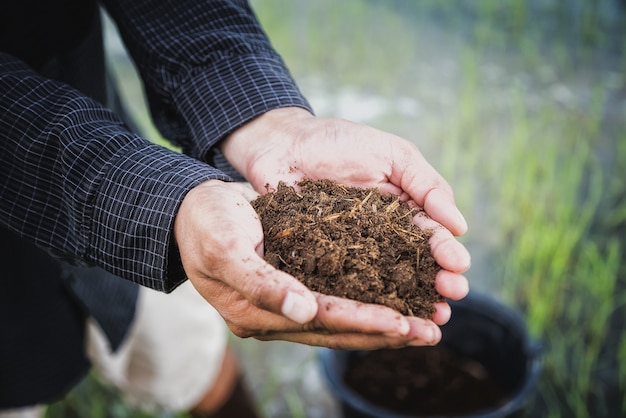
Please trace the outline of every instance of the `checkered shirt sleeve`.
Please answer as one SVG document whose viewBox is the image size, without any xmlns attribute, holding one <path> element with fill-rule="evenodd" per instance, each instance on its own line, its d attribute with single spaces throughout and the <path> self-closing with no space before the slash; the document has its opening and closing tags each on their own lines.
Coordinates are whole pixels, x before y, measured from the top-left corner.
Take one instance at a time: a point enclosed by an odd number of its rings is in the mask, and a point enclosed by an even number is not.
<svg viewBox="0 0 626 418">
<path fill-rule="evenodd" d="M 153 2 L 147 0 L 111 1 L 104 2 L 117 24 L 142 76 L 155 122 L 165 136 L 183 147 L 183 155 L 154 144 L 128 131 L 116 115 L 68 86 L 41 77 L 15 58 L 0 52 L 0 224 L 36 242 L 57 255 L 100 266 L 117 275 L 159 290 L 170 291 L 185 279 L 172 238 L 172 228 L 177 209 L 188 191 L 201 182 L 210 179 L 232 180 L 225 171 L 230 169 L 213 145 L 241 124 L 270 109 L 288 106 L 309 108 L 278 55 L 274 52 L 246 3 L 235 1 L 176 0 Z"/>
</svg>

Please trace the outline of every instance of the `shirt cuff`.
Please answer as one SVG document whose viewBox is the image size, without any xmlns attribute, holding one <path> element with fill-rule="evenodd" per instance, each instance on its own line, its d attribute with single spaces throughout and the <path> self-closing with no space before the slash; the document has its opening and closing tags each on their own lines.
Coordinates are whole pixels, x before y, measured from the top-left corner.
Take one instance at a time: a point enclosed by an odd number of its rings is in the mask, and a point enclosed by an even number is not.
<svg viewBox="0 0 626 418">
<path fill-rule="evenodd" d="M 174 220 L 180 205 L 187 192 L 200 183 L 210 179 L 231 180 L 227 175 L 209 165 L 157 145 L 130 145 L 119 152 L 102 180 L 91 214 L 85 214 L 90 220 L 88 257 L 98 261 L 100 265 L 115 274 L 156 290 L 170 292 L 186 279 L 173 235 Z"/>
<path fill-rule="evenodd" d="M 237 128 L 252 119 L 272 109 L 292 106 L 305 108 L 312 113 L 312 108 L 299 90 L 280 57 L 272 54 L 264 55 L 245 55 L 219 60 L 210 67 L 195 71 L 174 94 L 174 101 L 191 132 L 194 142 L 193 156 L 213 164 L 219 163 L 219 152 L 213 147 L 216 143 Z"/>
</svg>

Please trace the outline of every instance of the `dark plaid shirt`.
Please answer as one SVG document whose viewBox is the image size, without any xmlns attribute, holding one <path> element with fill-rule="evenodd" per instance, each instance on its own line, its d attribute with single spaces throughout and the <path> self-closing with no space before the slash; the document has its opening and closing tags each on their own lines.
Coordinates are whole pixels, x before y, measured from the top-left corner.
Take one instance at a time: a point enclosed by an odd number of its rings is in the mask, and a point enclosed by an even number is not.
<svg viewBox="0 0 626 418">
<path fill-rule="evenodd" d="M 179 154 L 154 144 L 130 132 L 113 112 L 65 84 L 41 76 L 19 58 L 16 52 L 0 54 L 0 224 L 56 254 L 102 267 L 116 275 L 156 289 L 169 291 L 185 279 L 176 252 L 171 250 L 173 221 L 182 199 L 191 188 L 208 179 L 231 180 L 235 174 L 215 148 L 217 142 L 238 126 L 270 109 L 288 106 L 308 107 L 281 59 L 272 48 L 246 2 L 218 0 L 107 0 L 102 2 L 116 23 L 127 47 L 141 74 L 155 123 L 165 137 L 182 147 L 185 153 Z M 0 28 L 1 44 L 7 44 L 7 24 Z M 21 0 L 20 4 L 52 4 L 48 1 Z M 44 38 L 39 44 L 42 56 L 49 50 Z M 0 10 L 5 19 L 15 19 L 8 12 Z M 38 58 L 23 56 L 26 61 Z"/>
</svg>

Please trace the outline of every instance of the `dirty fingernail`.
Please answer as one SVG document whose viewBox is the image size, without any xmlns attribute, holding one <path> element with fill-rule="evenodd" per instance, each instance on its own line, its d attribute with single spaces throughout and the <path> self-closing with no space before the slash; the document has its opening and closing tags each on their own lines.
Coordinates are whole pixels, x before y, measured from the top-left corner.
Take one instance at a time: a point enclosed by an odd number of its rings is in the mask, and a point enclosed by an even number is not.
<svg viewBox="0 0 626 418">
<path fill-rule="evenodd" d="M 302 295 L 294 292 L 288 292 L 282 304 L 281 311 L 284 316 L 298 323 L 303 324 L 311 320 L 315 315 L 317 308 L 315 302 L 312 303 Z"/>
</svg>

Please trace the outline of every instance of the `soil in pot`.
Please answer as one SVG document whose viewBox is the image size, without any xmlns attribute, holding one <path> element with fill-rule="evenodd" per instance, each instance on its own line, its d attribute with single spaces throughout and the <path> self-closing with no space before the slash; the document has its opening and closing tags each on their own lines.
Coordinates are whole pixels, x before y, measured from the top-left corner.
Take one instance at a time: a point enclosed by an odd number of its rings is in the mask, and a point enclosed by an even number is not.
<svg viewBox="0 0 626 418">
<path fill-rule="evenodd" d="M 485 368 L 477 361 L 460 356 L 443 344 L 433 347 L 410 347 L 393 350 L 381 350 L 366 352 L 361 356 L 354 358 L 347 368 L 344 378 L 345 384 L 370 402 L 394 412 L 408 415 L 431 416 L 461 416 L 482 410 L 496 408 L 507 401 L 509 394 L 504 391 L 501 384 L 490 376 Z"/>
<path fill-rule="evenodd" d="M 344 186 L 328 180 L 313 181 L 306 179 L 299 183 L 297 189 L 280 182 L 276 191 L 270 191 L 251 202 L 262 222 L 265 241 L 265 258 L 270 264 L 294 276 L 311 289 L 320 293 L 388 306 L 406 315 L 430 318 L 434 310 L 434 303 L 445 299 L 435 290 L 435 277 L 440 268 L 432 256 L 428 241 L 433 232 L 421 229 L 412 223 L 417 211 L 394 195 L 383 195 L 375 188 L 368 189 Z"/>
</svg>

